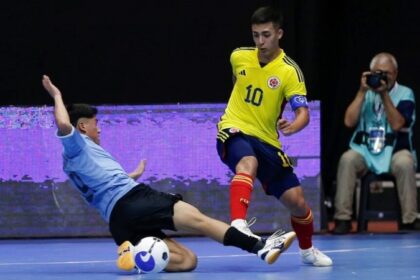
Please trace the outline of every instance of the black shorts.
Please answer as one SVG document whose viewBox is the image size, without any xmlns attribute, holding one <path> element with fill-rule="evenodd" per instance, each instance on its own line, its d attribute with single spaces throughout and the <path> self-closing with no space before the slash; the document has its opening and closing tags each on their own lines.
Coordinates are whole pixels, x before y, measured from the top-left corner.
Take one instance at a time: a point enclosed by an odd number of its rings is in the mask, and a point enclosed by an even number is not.
<svg viewBox="0 0 420 280">
<path fill-rule="evenodd" d="M 138 243 L 143 237 L 154 236 L 162 239 L 167 236 L 162 231 L 162 229 L 176 230 L 173 221 L 173 206 L 177 201 L 182 200 L 182 196 L 178 194 L 172 194 L 157 191 L 144 184 L 139 184 L 122 197 L 116 204 L 111 213 L 109 225 L 110 231 L 118 246 L 128 239 L 134 245 Z"/>
</svg>

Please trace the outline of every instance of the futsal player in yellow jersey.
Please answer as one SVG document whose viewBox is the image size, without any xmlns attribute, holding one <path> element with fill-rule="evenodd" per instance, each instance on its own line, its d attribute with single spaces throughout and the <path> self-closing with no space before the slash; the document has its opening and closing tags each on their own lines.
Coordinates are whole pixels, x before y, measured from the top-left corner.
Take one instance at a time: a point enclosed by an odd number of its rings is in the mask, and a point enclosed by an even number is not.
<svg viewBox="0 0 420 280">
<path fill-rule="evenodd" d="M 240 48 L 233 51 L 231 58 L 231 62 L 233 70 L 233 74 L 236 80 L 228 105 L 219 125 L 220 129 L 235 127 L 240 128 L 242 132 L 248 135 L 254 136 L 278 148 L 281 148 L 278 138 L 278 133 L 276 124 L 283 110 L 284 106 L 291 97 L 298 96 L 294 100 L 296 104 L 305 106 L 301 111 L 302 116 L 301 125 L 297 126 L 296 130 L 304 127 L 308 121 L 306 106 L 306 89 L 303 79 L 303 75 L 295 62 L 286 56 L 285 52 L 280 49 L 278 55 L 273 60 L 263 66 L 261 65 L 258 57 L 259 53 L 259 48 Z"/>
<path fill-rule="evenodd" d="M 282 24 L 283 18 L 279 11 L 270 7 L 263 7 L 256 10 L 251 18 L 253 40 L 256 46 L 251 48 L 241 48 L 234 50 L 231 56 L 231 63 L 233 71 L 234 85 L 227 107 L 218 125 L 217 147 L 219 155 L 224 163 L 235 173 L 230 186 L 230 197 L 231 225 L 249 235 L 255 236 L 249 228 L 250 223 L 246 221 L 247 211 L 255 178 L 259 179 L 267 195 L 272 195 L 281 201 L 291 212 L 291 223 L 298 240 L 303 263 L 318 266 L 332 266 L 332 260 L 312 245 L 313 225 L 313 217 L 310 207 L 306 204 L 302 188 L 288 157 L 281 149 L 281 144 L 278 139 L 278 130 L 285 136 L 296 133 L 305 127 L 309 121 L 309 115 L 306 97 L 306 89 L 302 72 L 298 66 L 279 46 L 279 41 L 283 35 Z M 288 101 L 295 115 L 295 119 L 291 121 L 281 118 L 284 107 Z"/>
</svg>

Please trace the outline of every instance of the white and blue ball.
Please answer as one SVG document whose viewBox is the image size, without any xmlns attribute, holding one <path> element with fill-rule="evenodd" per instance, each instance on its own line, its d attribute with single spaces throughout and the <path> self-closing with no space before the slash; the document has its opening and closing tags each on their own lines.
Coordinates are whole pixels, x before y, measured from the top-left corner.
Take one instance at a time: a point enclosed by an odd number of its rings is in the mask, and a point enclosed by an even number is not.
<svg viewBox="0 0 420 280">
<path fill-rule="evenodd" d="M 135 246 L 133 251 L 135 264 L 140 273 L 156 273 L 160 272 L 165 269 L 169 261 L 170 256 L 168 247 L 165 242 L 158 238 L 154 237 L 146 237 L 141 239 L 139 243 Z"/>
</svg>

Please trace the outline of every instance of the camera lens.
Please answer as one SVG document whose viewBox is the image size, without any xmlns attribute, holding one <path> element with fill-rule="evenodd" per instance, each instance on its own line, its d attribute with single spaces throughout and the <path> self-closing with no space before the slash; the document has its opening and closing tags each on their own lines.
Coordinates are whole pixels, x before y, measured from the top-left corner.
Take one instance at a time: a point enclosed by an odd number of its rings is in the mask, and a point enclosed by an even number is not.
<svg viewBox="0 0 420 280">
<path fill-rule="evenodd" d="M 371 74 L 366 77 L 366 82 L 368 86 L 374 89 L 375 89 L 381 86 L 382 75 L 381 75 L 374 73 L 375 74 Z"/>
</svg>

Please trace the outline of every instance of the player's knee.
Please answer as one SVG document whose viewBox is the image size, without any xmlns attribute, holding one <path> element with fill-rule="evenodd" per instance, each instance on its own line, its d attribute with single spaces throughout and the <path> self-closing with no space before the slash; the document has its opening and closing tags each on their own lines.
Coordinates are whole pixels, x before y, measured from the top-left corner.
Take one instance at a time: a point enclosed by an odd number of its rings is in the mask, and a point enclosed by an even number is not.
<svg viewBox="0 0 420 280">
<path fill-rule="evenodd" d="M 183 271 L 187 272 L 188 271 L 193 271 L 197 266 L 198 261 L 197 257 L 193 252 L 189 250 L 185 250 L 182 261 L 180 265 L 180 270 Z"/>
<path fill-rule="evenodd" d="M 236 167 L 236 172 L 239 173 L 245 173 L 250 175 L 253 177 L 257 176 L 256 175 L 256 171 L 258 167 L 258 163 L 257 159 L 253 156 L 245 156 L 247 157 L 243 157 L 238 163 Z"/>
<path fill-rule="evenodd" d="M 302 211 L 306 211 L 305 212 L 307 211 L 307 205 L 304 199 L 303 198 L 299 198 L 297 202 L 296 203 L 296 208 L 297 208 Z"/>
<path fill-rule="evenodd" d="M 304 198 L 302 197 L 297 197 L 290 203 L 291 213 L 294 215 L 304 215 L 307 211 L 307 206 Z"/>
</svg>

